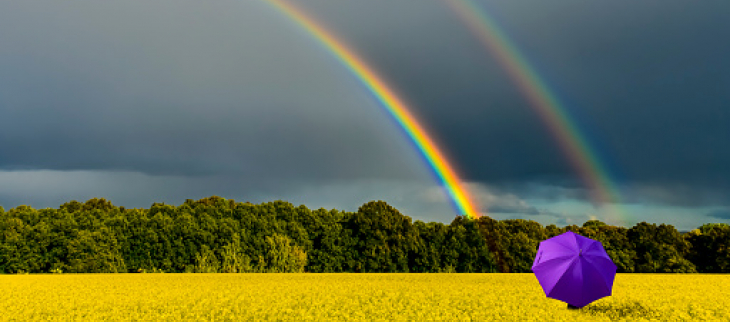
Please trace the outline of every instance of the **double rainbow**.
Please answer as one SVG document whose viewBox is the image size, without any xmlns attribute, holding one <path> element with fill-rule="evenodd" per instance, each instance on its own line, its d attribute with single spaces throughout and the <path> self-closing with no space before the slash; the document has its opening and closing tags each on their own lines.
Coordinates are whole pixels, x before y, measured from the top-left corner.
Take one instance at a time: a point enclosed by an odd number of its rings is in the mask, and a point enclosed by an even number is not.
<svg viewBox="0 0 730 322">
<path fill-rule="evenodd" d="M 460 180 L 447 160 L 423 128 L 409 111 L 408 107 L 369 66 L 342 42 L 320 24 L 306 14 L 302 10 L 283 0 L 267 0 L 271 4 L 298 24 L 317 40 L 350 71 L 374 96 L 403 129 L 414 143 L 449 195 L 452 204 L 460 215 L 476 218 L 480 216 L 475 205 L 466 190 L 462 188 Z"/>
</svg>

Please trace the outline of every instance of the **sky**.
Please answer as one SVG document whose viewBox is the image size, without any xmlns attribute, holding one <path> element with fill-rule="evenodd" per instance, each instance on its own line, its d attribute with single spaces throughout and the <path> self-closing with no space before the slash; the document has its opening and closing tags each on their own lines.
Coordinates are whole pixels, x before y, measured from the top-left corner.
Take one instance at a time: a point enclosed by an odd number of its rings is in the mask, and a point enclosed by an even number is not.
<svg viewBox="0 0 730 322">
<path fill-rule="evenodd" d="M 211 1 L 174 0 L 76 1 L 69 3 L 46 1 L 0 1 L 0 204 L 6 211 L 19 205 L 56 208 L 66 201 L 104 197 L 119 206 L 146 208 L 156 201 L 175 205 L 213 195 L 256 203 L 281 200 L 310 207 L 353 211 L 370 200 L 383 200 L 415 220 L 450 223 L 457 214 L 435 176 L 407 135 L 354 75 L 304 29 L 265 0 Z M 628 228 L 639 222 L 671 224 L 683 232 L 711 222 L 730 222 L 730 42 L 725 40 L 730 29 L 730 1 L 640 1 L 589 2 L 574 0 L 475 1 L 475 5 L 490 16 L 572 118 L 581 138 L 590 146 L 622 198 L 607 205 L 590 198 L 591 190 L 507 69 L 444 0 L 404 1 L 375 0 L 367 1 L 290 0 L 357 53 L 409 107 L 455 170 L 484 215 L 497 219 L 524 219 L 563 226 L 595 219 Z"/>
</svg>

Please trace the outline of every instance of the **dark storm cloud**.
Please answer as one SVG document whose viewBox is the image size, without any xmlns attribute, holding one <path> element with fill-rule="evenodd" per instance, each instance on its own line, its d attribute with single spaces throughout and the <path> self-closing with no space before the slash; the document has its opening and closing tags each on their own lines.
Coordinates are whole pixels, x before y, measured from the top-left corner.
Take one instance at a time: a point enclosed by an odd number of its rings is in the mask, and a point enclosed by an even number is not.
<svg viewBox="0 0 730 322">
<path fill-rule="evenodd" d="M 490 214 L 518 214 L 530 216 L 544 215 L 548 215 L 557 217 L 561 215 L 558 213 L 539 209 L 533 206 L 527 205 L 518 205 L 513 207 L 501 205 L 495 206 L 489 206 L 486 211 Z"/>
<path fill-rule="evenodd" d="M 560 152 L 548 136 L 538 118 L 525 104 L 519 91 L 507 77 L 502 67 L 495 62 L 442 1 L 428 1 L 408 6 L 386 1 L 374 1 L 367 4 L 334 6 L 330 4 L 316 6 L 308 5 L 348 41 L 388 79 L 410 104 L 415 113 L 434 134 L 434 138 L 462 169 L 466 178 L 487 182 L 532 179 L 536 176 L 560 176 L 570 171 Z"/>
<path fill-rule="evenodd" d="M 193 176 L 149 175 L 140 172 L 120 171 L 71 171 L 34 170 L 30 171 L 0 171 L 0 206 L 7 210 L 22 204 L 29 205 L 38 209 L 49 207 L 56 208 L 60 205 L 71 200 L 84 201 L 93 198 L 103 197 L 116 205 L 131 208 L 148 208 L 154 201 L 177 205 L 181 204 L 187 199 L 195 200 L 215 195 L 242 202 L 262 203 L 277 200 L 284 200 L 297 205 L 303 204 L 311 209 L 323 208 L 357 211 L 358 207 L 371 200 L 385 200 L 404 214 L 426 221 L 449 221 L 455 217 L 444 196 L 440 193 L 436 201 L 423 198 L 424 191 L 431 189 L 441 192 L 433 183 L 420 181 L 375 179 L 330 181 L 326 183 L 309 182 L 303 183 L 292 180 L 273 182 L 263 181 L 254 176 L 249 178 L 229 175 Z"/>
<path fill-rule="evenodd" d="M 539 209 L 513 194 L 496 194 L 493 199 L 485 205 L 487 214 L 491 216 L 495 214 L 518 214 L 522 216 L 537 216 L 541 215 L 546 216 L 560 217 L 564 215 L 544 209 Z"/>
<path fill-rule="evenodd" d="M 529 215 L 536 215 L 541 213 L 534 207 L 518 207 L 518 208 L 498 206 L 493 206 L 488 208 L 488 212 L 493 213 L 519 213 Z"/>
<path fill-rule="evenodd" d="M 368 177 L 404 178 L 424 171 L 410 166 L 417 156 L 389 119 L 348 74 L 298 29 L 262 1 L 232 1 L 202 3 L 193 1 L 103 2 L 86 1 L 71 6 L 54 3 L 4 3 L 0 12 L 0 127 L 0 169 L 112 170 L 135 171 L 147 174 L 193 176 L 232 175 L 247 179 L 251 185 Z"/>
<path fill-rule="evenodd" d="M 262 1 L 83 1 L 67 4 L 23 1 L 0 4 L 0 170 L 124 171 L 145 176 L 129 187 L 143 187 L 142 181 L 176 196 L 226 192 L 243 191 L 269 196 L 310 196 L 327 205 L 326 198 L 356 199 L 416 193 L 386 184 L 363 187 L 361 197 L 347 181 L 431 179 L 412 145 L 352 75 L 302 29 Z M 492 14 L 560 99 L 625 194 L 626 203 L 681 205 L 691 207 L 730 205 L 730 150 L 728 146 L 730 115 L 730 42 L 725 41 L 730 3 L 723 1 L 686 4 L 680 1 L 595 3 L 575 0 L 529 1 L 477 1 Z M 295 1 L 343 39 L 381 74 L 409 105 L 466 181 L 487 185 L 499 192 L 482 210 L 528 215 L 551 214 L 519 200 L 586 200 L 588 195 L 562 150 L 512 79 L 442 1 L 312 1 Z M 320 195 L 308 193 L 307 189 L 348 193 Z M 425 208 L 404 201 L 401 206 L 419 211 Z M 172 187 L 200 184 L 202 191 Z M 107 173 L 88 177 L 100 183 Z M 175 178 L 156 182 L 148 177 Z M 180 178 L 199 177 L 199 182 Z"/>
<path fill-rule="evenodd" d="M 673 197 L 626 196 L 634 201 L 693 205 L 695 200 L 714 203 L 730 203 L 730 150 L 728 146 L 730 114 L 727 104 L 730 100 L 730 42 L 724 41 L 730 22 L 727 18 L 730 2 L 687 3 L 678 1 L 628 3 L 624 2 L 536 1 L 476 1 L 491 13 L 561 101 L 619 186 L 662 189 Z M 523 188 L 529 181 L 577 190 L 583 185 L 556 142 L 513 81 L 448 8 L 438 1 L 428 1 L 407 7 L 387 1 L 372 1 L 367 4 L 308 5 L 349 40 L 401 90 L 458 165 L 468 180 Z M 524 189 L 513 188 L 515 192 L 526 193 Z"/>
<path fill-rule="evenodd" d="M 722 209 L 718 210 L 712 211 L 711 212 L 707 214 L 707 216 L 721 219 L 730 220 L 730 209 Z"/>
</svg>

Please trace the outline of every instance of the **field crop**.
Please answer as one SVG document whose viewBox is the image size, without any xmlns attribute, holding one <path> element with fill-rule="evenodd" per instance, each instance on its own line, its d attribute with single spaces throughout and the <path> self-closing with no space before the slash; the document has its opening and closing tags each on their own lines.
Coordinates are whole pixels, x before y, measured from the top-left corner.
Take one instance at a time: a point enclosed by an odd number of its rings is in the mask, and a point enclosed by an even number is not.
<svg viewBox="0 0 730 322">
<path fill-rule="evenodd" d="M 0 321 L 48 320 L 53 321 L 75 320 L 80 321 L 108 320 L 139 321 L 250 321 L 286 320 L 299 321 L 336 321 L 340 320 L 367 321 L 480 321 L 503 320 L 530 321 L 569 321 L 652 320 L 669 321 L 708 320 L 730 320 L 730 275 L 680 274 L 617 274 L 612 297 L 601 299 L 580 310 L 566 310 L 566 303 L 546 298 L 533 274 L 305 274 L 106 274 L 10 275 L 0 276 Z"/>
</svg>

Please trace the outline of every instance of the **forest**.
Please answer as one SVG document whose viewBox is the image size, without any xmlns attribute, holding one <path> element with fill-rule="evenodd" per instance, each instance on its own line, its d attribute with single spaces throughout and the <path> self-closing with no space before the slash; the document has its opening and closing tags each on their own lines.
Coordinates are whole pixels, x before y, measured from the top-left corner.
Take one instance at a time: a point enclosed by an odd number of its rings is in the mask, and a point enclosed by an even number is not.
<svg viewBox="0 0 730 322">
<path fill-rule="evenodd" d="M 459 216 L 449 223 L 414 221 L 383 201 L 372 201 L 362 205 L 356 212 L 320 209 L 312 210 L 283 201 L 254 204 L 213 196 L 195 201 L 189 199 L 179 206 L 155 203 L 148 209 L 118 207 L 103 198 L 66 202 L 58 208 L 35 209 L 22 205 L 6 211 L 0 206 L 0 273 L 169 273 L 182 272 L 227 273 L 266 272 L 406 272 L 425 273 L 508 272 L 529 273 L 540 242 L 569 230 L 601 242 L 621 273 L 730 273 L 730 225 L 709 223 L 682 235 L 671 225 L 641 222 L 630 228 L 611 226 L 596 220 L 560 228 L 554 225 L 543 226 L 537 222 L 522 219 L 497 221 L 486 216 L 475 219 Z"/>
</svg>

